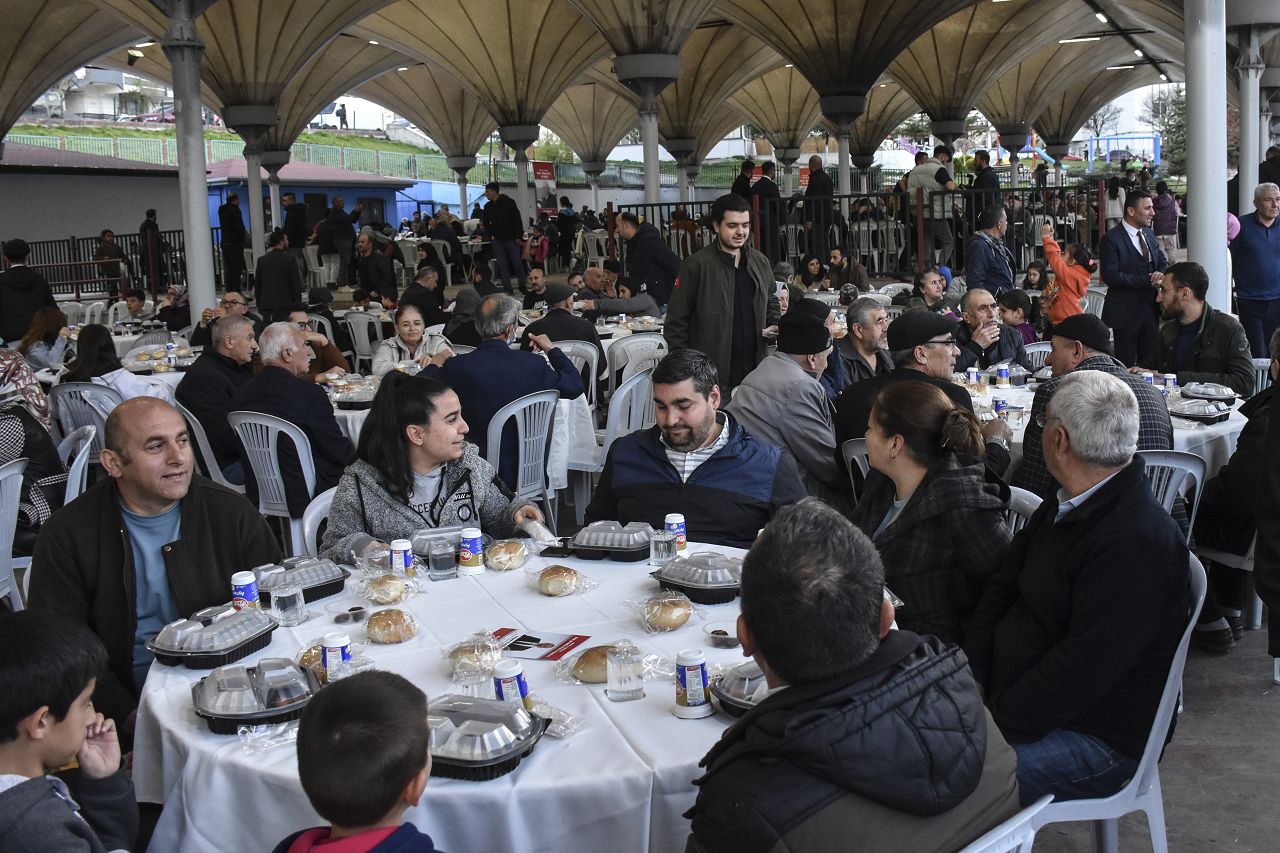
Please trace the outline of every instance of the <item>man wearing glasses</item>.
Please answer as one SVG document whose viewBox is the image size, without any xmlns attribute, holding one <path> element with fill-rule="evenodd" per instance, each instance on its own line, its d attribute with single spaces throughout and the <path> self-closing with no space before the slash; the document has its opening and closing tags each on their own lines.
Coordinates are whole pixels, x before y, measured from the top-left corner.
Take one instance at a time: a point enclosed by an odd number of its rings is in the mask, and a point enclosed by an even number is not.
<svg viewBox="0 0 1280 853">
<path fill-rule="evenodd" d="M 203 311 L 200 319 L 191 330 L 190 346 L 207 346 L 211 340 L 211 329 L 216 321 L 225 316 L 244 316 L 253 323 L 255 335 L 260 334 L 265 325 L 262 318 L 250 312 L 246 297 L 238 291 L 227 291 L 216 308 L 207 308 Z"/>
</svg>

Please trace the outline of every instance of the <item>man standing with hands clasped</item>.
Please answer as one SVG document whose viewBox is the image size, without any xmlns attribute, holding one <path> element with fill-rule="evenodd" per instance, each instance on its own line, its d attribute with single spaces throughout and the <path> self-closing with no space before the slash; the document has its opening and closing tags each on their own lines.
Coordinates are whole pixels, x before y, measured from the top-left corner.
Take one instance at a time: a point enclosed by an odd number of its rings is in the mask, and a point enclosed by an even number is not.
<svg viewBox="0 0 1280 853">
<path fill-rule="evenodd" d="M 1100 244 L 1099 255 L 1102 281 L 1108 288 L 1101 320 L 1114 331 L 1114 355 L 1127 366 L 1132 366 L 1155 355 L 1159 345 L 1156 295 L 1168 263 L 1150 226 L 1154 217 L 1154 207 L 1150 194 L 1140 190 L 1127 193 L 1123 220 L 1106 234 Z"/>
</svg>

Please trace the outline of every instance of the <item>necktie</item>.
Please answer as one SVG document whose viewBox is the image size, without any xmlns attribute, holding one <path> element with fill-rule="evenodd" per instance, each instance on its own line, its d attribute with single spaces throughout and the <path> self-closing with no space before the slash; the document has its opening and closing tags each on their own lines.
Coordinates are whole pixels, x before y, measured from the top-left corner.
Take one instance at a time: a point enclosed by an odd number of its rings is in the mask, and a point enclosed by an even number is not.
<svg viewBox="0 0 1280 853">
<path fill-rule="evenodd" d="M 1150 248 L 1144 234 L 1140 230 L 1138 233 L 1139 242 L 1141 246 L 1141 253 L 1144 260 L 1150 263 L 1151 259 L 1151 255 Z"/>
</svg>

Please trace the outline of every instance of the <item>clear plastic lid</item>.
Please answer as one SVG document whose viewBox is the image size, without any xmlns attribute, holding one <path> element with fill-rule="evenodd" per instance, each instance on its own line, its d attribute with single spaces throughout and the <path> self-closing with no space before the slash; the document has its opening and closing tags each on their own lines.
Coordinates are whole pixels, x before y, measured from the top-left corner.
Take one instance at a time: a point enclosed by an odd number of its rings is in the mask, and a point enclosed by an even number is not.
<svg viewBox="0 0 1280 853">
<path fill-rule="evenodd" d="M 598 548 L 611 548 L 630 549 L 643 547 L 648 544 L 652 531 L 648 525 L 642 522 L 630 522 L 624 526 L 617 521 L 605 520 L 593 522 L 584 527 L 573 537 L 573 545 Z"/>
<path fill-rule="evenodd" d="M 1212 383 L 1192 382 L 1183 387 L 1182 392 L 1184 396 L 1190 396 L 1214 399 L 1231 400 L 1237 396 L 1235 391 L 1229 387 L 1218 383 Z"/>
<path fill-rule="evenodd" d="M 715 552 L 699 552 L 687 556 L 679 557 L 669 562 L 655 572 L 652 576 L 662 581 L 667 581 L 695 588 L 716 589 L 740 586 L 742 559 L 737 557 L 731 557 Z"/>
<path fill-rule="evenodd" d="M 311 677 L 290 660 L 281 658 L 265 658 L 253 667 L 237 664 L 220 667 L 192 686 L 193 703 L 197 711 L 211 716 L 252 718 L 277 714 L 301 707 L 309 700 L 317 686 Z"/>
<path fill-rule="evenodd" d="M 271 590 L 296 585 L 305 589 L 342 579 L 344 575 L 343 570 L 331 561 L 310 558 L 304 561 L 296 561 L 293 567 L 286 566 L 282 571 L 275 571 L 268 574 L 260 574 L 258 583 L 260 590 Z"/>
<path fill-rule="evenodd" d="M 717 699 L 742 707 L 751 707 L 763 699 L 768 690 L 768 685 L 761 669 L 754 658 L 730 670 L 721 677 L 718 683 L 713 685 L 711 689 Z"/>
<path fill-rule="evenodd" d="M 529 748 L 540 736 L 542 728 L 522 705 L 489 699 L 448 694 L 433 699 L 430 703 L 428 721 L 430 731 L 429 746 L 433 757 L 468 763 L 486 763 L 499 761 Z"/>
<path fill-rule="evenodd" d="M 147 646 L 154 651 L 165 653 L 219 653 L 232 649 L 273 629 L 277 624 L 267 612 L 257 609 L 245 609 L 206 625 L 194 620 L 178 620 L 165 626 Z"/>
<path fill-rule="evenodd" d="M 455 551 L 460 547 L 461 538 L 463 527 L 459 526 L 436 528 L 424 528 L 414 532 L 410 540 L 413 551 L 417 556 L 424 557 L 429 554 L 431 541 L 443 539 L 449 542 Z M 482 534 L 483 543 L 486 548 L 493 543 L 492 537 Z"/>
<path fill-rule="evenodd" d="M 1218 416 L 1231 412 L 1230 407 L 1221 401 L 1202 399 L 1184 399 L 1169 406 L 1170 414 L 1195 417 L 1211 417 Z"/>
</svg>

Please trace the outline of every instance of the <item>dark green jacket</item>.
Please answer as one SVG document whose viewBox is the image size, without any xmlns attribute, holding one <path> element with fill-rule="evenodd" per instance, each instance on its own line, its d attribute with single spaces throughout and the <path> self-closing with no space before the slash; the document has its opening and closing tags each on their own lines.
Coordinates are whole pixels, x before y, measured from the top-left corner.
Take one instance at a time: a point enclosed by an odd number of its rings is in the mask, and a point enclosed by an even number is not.
<svg viewBox="0 0 1280 853">
<path fill-rule="evenodd" d="M 695 349 L 703 352 L 715 363 L 723 383 L 729 377 L 733 324 L 735 268 L 732 257 L 713 244 L 691 255 L 682 263 L 668 307 L 664 331 L 670 350 Z M 742 250 L 755 286 L 754 308 L 761 329 L 776 322 L 780 315 L 771 266 L 767 256 L 747 245 Z M 754 364 L 758 364 L 766 356 L 767 340 L 758 334 Z"/>
<path fill-rule="evenodd" d="M 1199 325 L 1199 330 L 1193 348 L 1192 369 L 1177 372 L 1177 382 L 1183 387 L 1192 382 L 1207 382 L 1227 385 L 1246 399 L 1254 393 L 1254 373 L 1251 354 L 1243 327 L 1234 317 L 1216 310 L 1206 304 Z M 1162 343 L 1157 369 L 1164 373 L 1173 372 L 1174 350 L 1180 324 L 1178 320 L 1167 320 L 1160 326 Z"/>
</svg>

